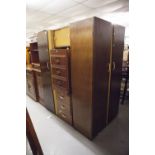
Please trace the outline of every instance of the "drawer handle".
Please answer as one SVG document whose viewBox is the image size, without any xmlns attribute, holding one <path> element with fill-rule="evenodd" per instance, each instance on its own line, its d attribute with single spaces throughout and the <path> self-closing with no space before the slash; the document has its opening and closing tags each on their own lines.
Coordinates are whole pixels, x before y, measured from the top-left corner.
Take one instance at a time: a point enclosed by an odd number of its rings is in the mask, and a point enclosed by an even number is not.
<svg viewBox="0 0 155 155">
<path fill-rule="evenodd" d="M 61 115 L 62 116 L 65 118 L 66 118 L 66 115 L 62 113 L 62 110 L 59 110 L 59 112 Z"/>
<path fill-rule="evenodd" d="M 61 75 L 61 71 L 59 69 L 58 71 L 57 69 L 56 74 Z"/>
<path fill-rule="evenodd" d="M 58 57 L 56 60 L 56 63 L 60 64 L 58 63 L 60 63 L 60 59 Z"/>
<path fill-rule="evenodd" d="M 62 108 L 60 109 L 65 109 L 65 106 L 63 105 L 59 106 Z"/>
<path fill-rule="evenodd" d="M 60 99 L 64 99 L 64 97 L 63 96 L 59 96 Z"/>
<path fill-rule="evenodd" d="M 62 86 L 62 81 L 57 81 L 56 83 L 60 86 Z"/>
</svg>

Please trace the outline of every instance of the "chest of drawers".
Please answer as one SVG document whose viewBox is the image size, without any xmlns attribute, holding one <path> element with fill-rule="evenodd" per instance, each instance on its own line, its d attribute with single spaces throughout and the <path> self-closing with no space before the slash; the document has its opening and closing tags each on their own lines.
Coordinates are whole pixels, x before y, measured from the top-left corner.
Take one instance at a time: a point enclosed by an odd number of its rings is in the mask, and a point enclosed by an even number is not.
<svg viewBox="0 0 155 155">
<path fill-rule="evenodd" d="M 50 54 L 51 62 L 51 70 L 52 86 L 55 96 L 55 104 L 56 114 L 61 118 L 67 122 L 71 124 L 72 124 L 72 111 L 70 95 L 71 90 L 70 87 L 70 68 L 69 53 L 69 49 L 53 49 Z"/>
</svg>

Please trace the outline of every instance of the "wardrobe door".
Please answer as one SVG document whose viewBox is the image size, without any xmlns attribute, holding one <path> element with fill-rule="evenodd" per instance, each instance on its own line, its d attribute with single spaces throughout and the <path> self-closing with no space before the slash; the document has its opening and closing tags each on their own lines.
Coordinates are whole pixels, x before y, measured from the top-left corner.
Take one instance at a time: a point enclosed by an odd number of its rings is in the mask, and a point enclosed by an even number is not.
<svg viewBox="0 0 155 155">
<path fill-rule="evenodd" d="M 41 78 L 43 90 L 43 99 L 42 99 L 44 102 L 45 107 L 51 111 L 54 112 L 54 106 L 53 95 L 51 87 L 50 69 L 50 65 L 49 61 L 50 61 L 48 48 L 48 44 L 47 31 L 42 31 L 40 32 L 39 32 L 37 36 L 38 46 L 39 59 L 40 63 L 41 71 Z"/>
<path fill-rule="evenodd" d="M 121 82 L 122 64 L 123 55 L 124 43 L 124 38 L 125 28 L 121 26 L 117 25 L 114 25 L 113 28 L 113 37 L 112 50 L 112 54 L 111 67 L 112 65 L 111 72 L 111 79 L 110 90 L 109 107 L 109 113 L 108 120 L 109 122 L 117 115 L 119 107 L 120 90 Z"/>
<path fill-rule="evenodd" d="M 98 132 L 102 130 L 106 125 L 107 119 L 107 109 L 108 89 L 108 85 L 109 75 L 108 66 L 110 58 L 111 43 L 112 37 L 112 24 L 108 22 L 98 18 L 94 18 L 94 26 L 93 35 L 94 33 L 93 40 L 94 44 L 93 59 L 93 109 L 93 136 L 96 136 Z"/>
<path fill-rule="evenodd" d="M 92 65 L 93 59 L 93 18 L 71 24 L 70 28 L 71 32 L 70 31 L 71 43 L 71 78 L 72 96 L 73 116 L 73 123 L 75 128 L 85 135 L 90 138 L 92 137 L 92 73 L 93 69 Z"/>
</svg>

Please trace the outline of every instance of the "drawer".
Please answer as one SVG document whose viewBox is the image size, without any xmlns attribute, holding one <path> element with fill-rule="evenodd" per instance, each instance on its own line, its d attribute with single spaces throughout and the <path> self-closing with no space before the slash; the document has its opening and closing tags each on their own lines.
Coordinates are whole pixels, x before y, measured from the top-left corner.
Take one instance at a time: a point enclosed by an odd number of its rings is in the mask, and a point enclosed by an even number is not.
<svg viewBox="0 0 155 155">
<path fill-rule="evenodd" d="M 68 77 L 68 74 L 67 69 L 62 69 L 56 68 L 52 68 L 52 75 L 56 75 L 64 77 Z"/>
<path fill-rule="evenodd" d="M 57 100 L 57 109 L 61 109 L 62 111 L 66 111 L 70 113 L 71 113 L 71 107 L 69 102 L 66 102 L 62 100 Z"/>
<path fill-rule="evenodd" d="M 64 111 L 60 109 L 58 109 L 57 115 L 64 120 L 69 123 L 72 124 L 72 118 L 71 113 L 70 113 L 66 111 Z"/>
<path fill-rule="evenodd" d="M 55 49 L 51 50 L 50 57 L 51 55 L 51 63 L 54 65 L 60 65 L 65 66 L 63 65 L 68 65 L 68 55 L 69 49 Z"/>
<path fill-rule="evenodd" d="M 59 56 L 63 56 L 68 57 L 69 49 L 52 49 L 50 52 L 50 53 L 52 57 Z"/>
<path fill-rule="evenodd" d="M 62 92 L 56 92 L 57 100 L 57 101 L 61 103 L 61 102 L 67 105 L 68 106 L 70 106 L 70 98 L 66 93 Z"/>
<path fill-rule="evenodd" d="M 52 57 L 51 55 L 51 64 L 54 65 L 66 66 L 67 68 L 68 61 L 67 63 L 67 58 L 66 57 L 62 55 L 63 56 L 58 56 Z"/>
<path fill-rule="evenodd" d="M 68 90 L 69 89 L 68 82 L 69 81 L 59 80 L 61 79 L 52 78 L 54 88 L 55 87 L 62 88 Z"/>
</svg>

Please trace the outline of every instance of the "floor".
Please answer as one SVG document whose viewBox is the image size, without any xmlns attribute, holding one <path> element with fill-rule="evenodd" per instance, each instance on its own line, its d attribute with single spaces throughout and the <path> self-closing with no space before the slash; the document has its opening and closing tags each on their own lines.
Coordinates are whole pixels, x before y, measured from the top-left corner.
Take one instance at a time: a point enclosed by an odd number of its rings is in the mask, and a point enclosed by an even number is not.
<svg viewBox="0 0 155 155">
<path fill-rule="evenodd" d="M 129 107 L 128 103 L 124 104 L 125 105 L 120 105 L 120 108 L 119 113 L 116 119 L 111 122 L 103 131 L 99 133 L 97 137 L 92 141 L 91 141 L 85 137 L 69 125 L 47 110 L 40 104 L 32 100 L 32 99 L 28 97 L 26 98 L 27 102 L 27 107 L 39 140 L 44 153 L 44 155 L 128 155 L 129 153 Z M 31 155 L 32 154 L 29 150 L 27 146 L 27 155 Z"/>
</svg>

